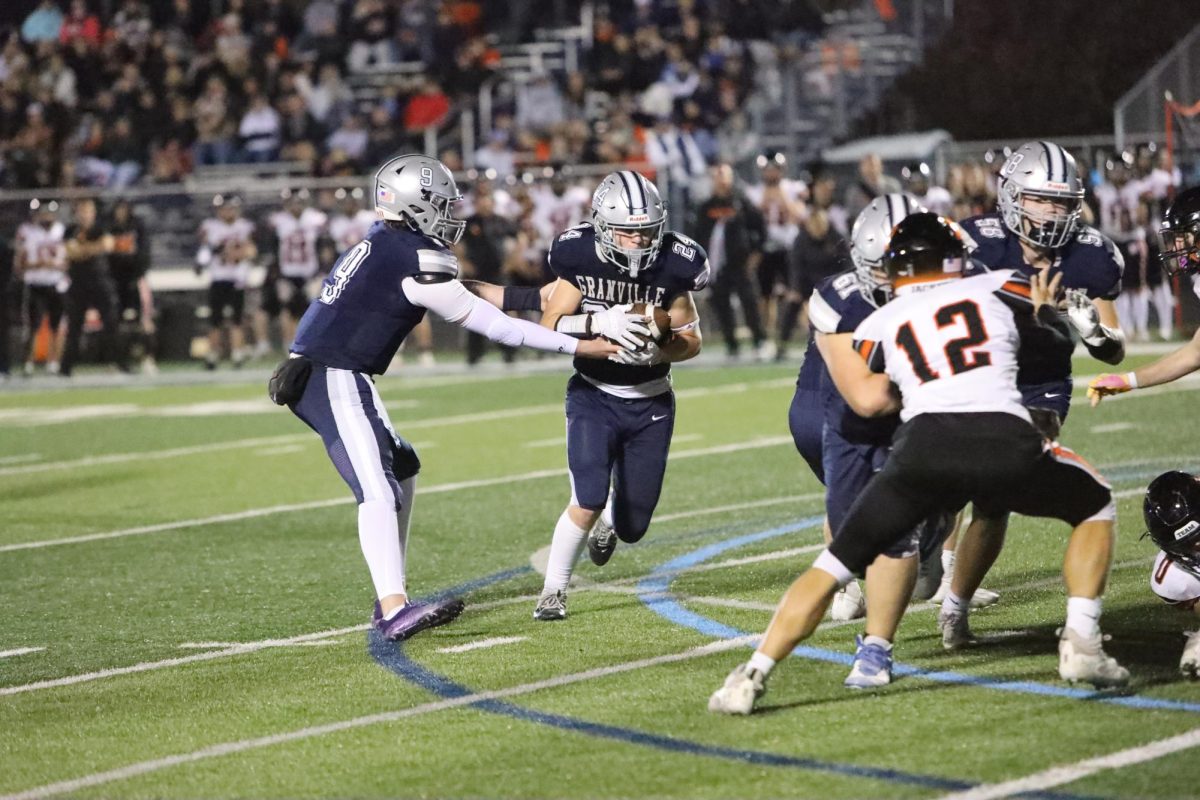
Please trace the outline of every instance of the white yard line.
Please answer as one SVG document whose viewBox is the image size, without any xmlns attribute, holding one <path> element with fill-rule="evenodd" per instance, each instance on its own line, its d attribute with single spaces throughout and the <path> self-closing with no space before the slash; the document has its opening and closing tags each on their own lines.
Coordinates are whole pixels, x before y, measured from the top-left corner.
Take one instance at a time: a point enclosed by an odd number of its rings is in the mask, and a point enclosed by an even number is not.
<svg viewBox="0 0 1200 800">
<path fill-rule="evenodd" d="M 241 647 L 243 643 L 235 642 L 186 642 L 179 645 L 179 649 L 196 649 L 203 650 L 226 649 Z M 264 647 L 320 646 L 326 646 L 336 644 L 333 639 L 307 639 L 300 641 L 275 641 L 265 644 Z"/>
<path fill-rule="evenodd" d="M 727 505 L 653 516 L 652 523 L 660 523 L 705 515 L 785 504 L 805 502 L 815 500 L 824 500 L 824 492 L 799 495 L 792 495 Z"/>
<path fill-rule="evenodd" d="M 493 637 L 475 641 L 455 646 L 439 648 L 435 652 L 453 654 L 462 653 L 481 649 L 485 649 L 507 644 L 511 644 L 525 641 L 530 637 L 524 636 L 509 636 L 507 637 Z"/>
<path fill-rule="evenodd" d="M 480 701 L 505 699 L 666 664 L 682 662 L 741 647 L 759 640 L 756 635 L 727 640 L 721 640 L 675 653 L 573 673 L 502 689 L 486 691 L 425 703 L 401 710 L 357 717 L 352 719 L 303 728 L 278 734 L 217 744 L 190 752 L 139 762 L 115 769 L 91 774 L 2 796 L 0 800 L 34 800 L 87 789 L 181 765 L 369 726 L 389 723 L 412 717 L 463 707 Z"/>
<path fill-rule="evenodd" d="M 195 519 L 176 521 L 56 539 L 0 545 L 0 553 L 104 540 L 171 531 L 298 511 L 312 510 L 353 503 L 353 497 L 343 496 L 337 498 L 251 509 Z M 492 478 L 477 479 L 422 487 L 418 485 L 418 495 L 424 495 L 501 485 L 545 478 L 566 476 L 567 472 L 563 467 Z M 669 460 L 686 459 L 777 446 L 793 441 L 789 437 L 766 437 L 711 447 L 680 451 L 670 454 Z"/>
<path fill-rule="evenodd" d="M 4 651 L 0 651 L 0 658 L 14 657 L 44 651 L 46 647 L 24 647 Z"/>
<path fill-rule="evenodd" d="M 16 464 L 21 463 L 25 463 L 39 460 L 42 456 L 37 453 L 25 454 L 0 457 L 0 465 Z"/>
<path fill-rule="evenodd" d="M 366 630 L 367 624 L 306 634 L 286 639 L 274 639 L 238 644 L 219 650 L 152 662 L 145 662 L 125 667 L 113 668 L 20 685 L 0 688 L 0 696 L 9 696 L 43 689 L 67 686 L 123 675 L 138 673 L 250 653 L 269 648 L 287 647 L 305 642 L 332 638 L 354 632 Z"/>
<path fill-rule="evenodd" d="M 1200 746 L 1200 728 L 1196 728 L 1182 734 L 1131 748 L 1061 766 L 1055 767 L 1017 779 L 1000 783 L 984 785 L 943 796 L 938 800 L 991 800 L 1010 797 L 1014 795 L 1041 791 L 1071 783 L 1103 771 L 1118 769 L 1151 761 L 1185 750 Z"/>
<path fill-rule="evenodd" d="M 304 444 L 297 443 L 276 447 L 263 449 L 255 452 L 254 455 L 261 456 L 274 456 L 290 454 L 298 452 L 302 452 L 305 448 Z"/>
<path fill-rule="evenodd" d="M 1097 425 L 1090 428 L 1090 433 L 1095 434 L 1106 434 L 1120 432 L 1135 429 L 1137 425 L 1131 422 L 1119 422 L 1107 424 Z"/>
</svg>

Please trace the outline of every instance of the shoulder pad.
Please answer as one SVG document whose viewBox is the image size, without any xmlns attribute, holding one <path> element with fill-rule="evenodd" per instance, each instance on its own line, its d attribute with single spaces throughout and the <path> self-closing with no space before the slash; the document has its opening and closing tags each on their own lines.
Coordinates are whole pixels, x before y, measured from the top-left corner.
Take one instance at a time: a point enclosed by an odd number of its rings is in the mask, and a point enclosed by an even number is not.
<svg viewBox="0 0 1200 800">
<path fill-rule="evenodd" d="M 442 276 L 447 280 L 457 277 L 459 270 L 457 259 L 451 252 L 445 250 L 425 249 L 417 249 L 418 273 Z"/>
<path fill-rule="evenodd" d="M 692 285 L 692 291 L 700 291 L 708 285 L 710 278 L 710 268 L 705 249 L 697 242 L 684 234 L 669 230 L 664 236 L 662 246 L 663 250 L 667 252 L 670 258 L 676 259 L 688 276 Z"/>
</svg>

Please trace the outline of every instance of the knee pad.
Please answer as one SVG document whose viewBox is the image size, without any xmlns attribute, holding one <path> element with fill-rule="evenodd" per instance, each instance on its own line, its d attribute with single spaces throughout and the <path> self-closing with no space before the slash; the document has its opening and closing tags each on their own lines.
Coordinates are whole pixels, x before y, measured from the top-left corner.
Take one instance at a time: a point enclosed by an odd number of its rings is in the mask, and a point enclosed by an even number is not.
<svg viewBox="0 0 1200 800">
<path fill-rule="evenodd" d="M 410 443 L 401 438 L 393 448 L 393 473 L 399 482 L 415 476 L 419 473 L 421 465 L 416 452 Z"/>
</svg>

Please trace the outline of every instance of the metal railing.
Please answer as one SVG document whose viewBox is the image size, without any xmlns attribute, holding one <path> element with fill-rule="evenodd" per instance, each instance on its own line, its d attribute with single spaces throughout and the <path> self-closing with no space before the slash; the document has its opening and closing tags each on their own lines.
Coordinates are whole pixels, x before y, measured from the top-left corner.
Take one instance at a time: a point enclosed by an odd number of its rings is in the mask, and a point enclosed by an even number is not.
<svg viewBox="0 0 1200 800">
<path fill-rule="evenodd" d="M 1124 149 L 1127 143 L 1135 140 L 1130 131 L 1153 132 L 1154 136 L 1161 138 L 1165 131 L 1164 101 L 1166 92 L 1171 92 L 1177 100 L 1187 103 L 1195 102 L 1200 92 L 1200 25 L 1199 23 L 1115 103 L 1113 113 L 1114 142 L 1116 149 Z"/>
</svg>

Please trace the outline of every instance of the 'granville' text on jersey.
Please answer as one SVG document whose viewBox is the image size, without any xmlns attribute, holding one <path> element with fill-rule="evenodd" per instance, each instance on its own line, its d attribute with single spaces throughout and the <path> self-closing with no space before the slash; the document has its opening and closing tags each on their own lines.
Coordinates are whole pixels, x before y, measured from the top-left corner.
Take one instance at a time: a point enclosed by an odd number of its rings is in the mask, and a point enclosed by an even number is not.
<svg viewBox="0 0 1200 800">
<path fill-rule="evenodd" d="M 583 275 L 575 275 L 575 280 L 584 298 L 585 304 L 588 300 L 620 305 L 625 304 L 644 303 L 651 306 L 662 306 L 666 292 L 666 288 L 649 285 L 639 285 L 633 281 Z"/>
</svg>

